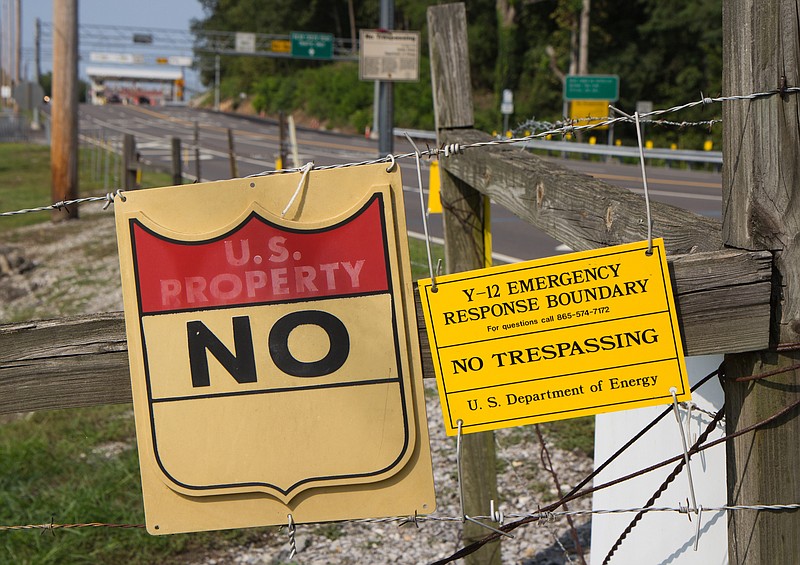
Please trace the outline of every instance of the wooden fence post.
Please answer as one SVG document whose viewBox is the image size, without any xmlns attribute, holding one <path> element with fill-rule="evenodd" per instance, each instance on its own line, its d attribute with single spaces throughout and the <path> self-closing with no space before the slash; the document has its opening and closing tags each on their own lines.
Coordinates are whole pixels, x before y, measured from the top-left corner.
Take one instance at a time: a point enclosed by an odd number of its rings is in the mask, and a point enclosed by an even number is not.
<svg viewBox="0 0 800 565">
<path fill-rule="evenodd" d="M 135 137 L 131 134 L 124 134 L 123 141 L 123 176 L 124 174 L 123 187 L 126 191 L 139 188 L 137 183 L 138 157 L 136 148 Z"/>
<path fill-rule="evenodd" d="M 179 185 L 183 184 L 183 179 L 181 155 L 181 139 L 178 137 L 171 137 L 171 150 L 172 178 L 173 185 Z"/>
<path fill-rule="evenodd" d="M 231 178 L 238 178 L 238 169 L 235 150 L 233 131 L 230 127 L 227 130 L 228 146 L 229 162 L 230 166 Z"/>
<path fill-rule="evenodd" d="M 199 125 L 196 120 L 194 123 L 194 142 L 195 164 L 195 170 L 196 182 L 202 182 L 201 177 L 201 171 L 199 137 Z"/>
<path fill-rule="evenodd" d="M 281 111 L 279 113 L 279 148 L 278 157 L 276 163 L 276 169 L 283 169 L 286 165 L 287 158 L 286 141 L 286 136 L 287 124 L 285 112 Z"/>
<path fill-rule="evenodd" d="M 800 349 L 800 182 L 800 98 L 796 95 L 726 103 L 723 109 L 723 237 L 726 245 L 742 249 L 772 251 L 774 259 L 771 348 L 757 352 L 726 356 L 726 423 L 729 434 L 760 421 L 800 398 Z M 766 91 L 800 84 L 798 6 L 794 0 L 726 0 L 723 5 L 723 95 L 735 95 Z M 727 444 L 728 504 L 771 504 L 796 503 L 800 498 L 800 449 L 800 418 L 796 409 L 768 427 L 732 440 Z M 729 558 L 731 563 L 793 563 L 800 554 L 800 512 L 741 511 L 729 513 Z M 774 372 L 782 371 L 761 381 L 733 382 L 731 378 Z"/>
<path fill-rule="evenodd" d="M 442 130 L 474 126 L 467 35 L 465 4 L 460 3 L 430 7 L 427 12 L 429 35 L 432 83 L 436 121 L 437 140 Z M 440 168 L 446 263 L 448 273 L 484 268 L 484 195 Z M 495 462 L 494 432 L 465 434 L 462 439 L 462 480 L 464 492 L 464 512 L 468 515 L 488 515 L 491 499 L 499 503 Z M 467 564 L 501 564 L 500 541 L 485 546 L 465 559 Z M 476 524 L 465 522 L 462 538 L 465 544 L 482 538 L 489 532 Z"/>
</svg>

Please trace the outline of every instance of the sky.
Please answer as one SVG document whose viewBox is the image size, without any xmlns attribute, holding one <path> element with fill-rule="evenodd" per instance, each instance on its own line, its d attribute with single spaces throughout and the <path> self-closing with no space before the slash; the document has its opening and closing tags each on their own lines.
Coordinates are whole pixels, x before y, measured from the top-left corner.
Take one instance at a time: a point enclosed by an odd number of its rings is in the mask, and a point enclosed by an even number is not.
<svg viewBox="0 0 800 565">
<path fill-rule="evenodd" d="M 84 24 L 112 26 L 153 27 L 164 29 L 189 30 L 190 23 L 193 18 L 203 18 L 203 12 L 199 0 L 78 0 L 79 18 L 79 27 Z M 35 21 L 38 17 L 42 22 L 53 24 L 53 0 L 22 0 L 22 39 L 23 55 L 22 59 L 23 73 L 27 62 L 28 77 L 34 76 L 34 39 Z M 126 49 L 125 53 L 149 55 L 150 59 L 161 55 L 153 48 L 143 50 L 132 43 L 130 49 Z M 47 72 L 51 67 L 51 53 L 44 53 L 43 46 L 42 71 Z M 81 48 L 82 56 L 87 57 L 89 51 L 98 51 L 97 46 L 90 49 Z M 82 60 L 80 74 L 88 61 Z M 120 49 L 108 49 L 107 51 L 121 53 Z M 175 52 L 165 53 L 164 56 L 176 54 Z M 1 0 L 4 4 L 13 0 Z"/>
</svg>

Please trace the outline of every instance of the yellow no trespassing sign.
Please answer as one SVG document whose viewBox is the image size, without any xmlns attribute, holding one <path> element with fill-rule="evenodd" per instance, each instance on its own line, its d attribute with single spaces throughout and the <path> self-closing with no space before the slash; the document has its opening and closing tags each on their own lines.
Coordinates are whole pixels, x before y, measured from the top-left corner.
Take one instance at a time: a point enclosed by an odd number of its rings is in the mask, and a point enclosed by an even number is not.
<svg viewBox="0 0 800 565">
<path fill-rule="evenodd" d="M 463 434 L 672 402 L 672 388 L 680 401 L 689 400 L 690 394 L 663 240 L 655 239 L 650 256 L 644 242 L 439 277 L 434 288 L 431 279 L 419 281 L 419 286 L 447 433 L 455 436 L 460 419 Z"/>
</svg>

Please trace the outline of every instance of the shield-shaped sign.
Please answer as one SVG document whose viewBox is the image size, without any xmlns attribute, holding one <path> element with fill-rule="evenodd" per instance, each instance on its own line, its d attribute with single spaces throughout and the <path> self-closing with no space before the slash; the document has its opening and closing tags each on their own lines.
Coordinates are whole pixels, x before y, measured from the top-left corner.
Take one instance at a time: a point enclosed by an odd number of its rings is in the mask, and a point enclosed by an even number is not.
<svg viewBox="0 0 800 565">
<path fill-rule="evenodd" d="M 297 522 L 432 511 L 434 505 L 416 332 L 406 250 L 399 174 L 385 173 L 385 166 L 313 173 L 286 219 L 280 213 L 297 189 L 298 174 L 127 193 L 117 212 L 133 387 L 148 528 L 157 533 L 284 523 L 289 512 Z M 413 500 L 397 504 L 398 497 L 384 497 L 394 491 Z M 194 503 L 205 511 L 187 513 L 185 506 Z"/>
</svg>

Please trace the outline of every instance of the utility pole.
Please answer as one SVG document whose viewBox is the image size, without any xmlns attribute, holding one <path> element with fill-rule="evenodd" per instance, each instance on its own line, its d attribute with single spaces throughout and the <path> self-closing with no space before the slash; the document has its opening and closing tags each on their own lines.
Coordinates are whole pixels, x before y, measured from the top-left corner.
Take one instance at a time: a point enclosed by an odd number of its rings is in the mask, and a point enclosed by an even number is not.
<svg viewBox="0 0 800 565">
<path fill-rule="evenodd" d="M 742 249 L 772 251 L 774 262 L 770 349 L 725 357 L 726 430 L 730 434 L 761 421 L 800 399 L 800 200 L 800 98 L 796 94 L 730 102 L 723 107 L 723 238 L 726 246 Z M 723 96 L 756 93 L 800 84 L 800 55 L 796 47 L 800 41 L 796 0 L 727 0 L 723 1 Z M 728 504 L 739 505 L 796 503 L 800 498 L 800 449 L 800 417 L 796 408 L 768 426 L 727 442 Z M 728 554 L 731 564 L 795 563 L 800 552 L 800 513 L 796 511 L 735 511 L 729 513 Z M 736 377 L 770 374 L 767 378 L 736 383 Z"/>
<path fill-rule="evenodd" d="M 78 8 L 78 0 L 53 0 L 53 66 L 52 99 L 51 162 L 51 193 L 53 202 L 77 198 L 78 192 Z M 77 205 L 52 211 L 52 221 L 59 221 L 78 217 Z"/>
<path fill-rule="evenodd" d="M 21 79 L 21 48 L 22 42 L 21 23 L 22 15 L 21 0 L 15 0 L 16 18 L 15 33 L 15 54 L 14 77 L 14 85 L 19 84 Z"/>
<path fill-rule="evenodd" d="M 379 81 L 379 91 L 378 102 L 379 106 L 378 121 L 379 145 L 379 156 L 384 156 L 393 152 L 393 83 L 389 81 Z M 380 13 L 379 28 L 387 30 L 392 30 L 394 26 L 394 0 L 380 0 Z"/>
<path fill-rule="evenodd" d="M 41 84 L 41 22 L 40 18 L 36 18 L 35 23 L 35 66 L 36 84 Z"/>
<path fill-rule="evenodd" d="M 8 65 L 7 62 L 9 49 L 7 45 L 10 29 L 8 23 L 9 18 L 8 5 L 5 0 L 0 7 L 0 87 L 4 87 L 7 85 L 8 75 L 7 69 Z M 0 105 L 5 106 L 7 101 L 0 98 Z"/>
</svg>

